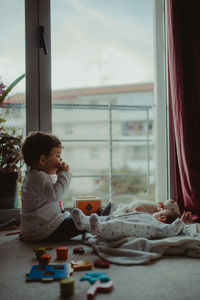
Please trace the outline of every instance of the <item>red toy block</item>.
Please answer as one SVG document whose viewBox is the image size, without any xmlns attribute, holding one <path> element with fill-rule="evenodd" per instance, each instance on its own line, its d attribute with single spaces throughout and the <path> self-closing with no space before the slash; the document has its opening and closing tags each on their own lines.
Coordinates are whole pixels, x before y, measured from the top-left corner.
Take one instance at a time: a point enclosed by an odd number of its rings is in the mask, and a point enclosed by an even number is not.
<svg viewBox="0 0 200 300">
<path fill-rule="evenodd" d="M 110 267 L 110 263 L 108 261 L 100 260 L 95 260 L 94 265 L 95 267 L 100 268 L 109 268 Z"/>
<path fill-rule="evenodd" d="M 76 247 L 78 248 L 73 248 L 73 254 L 84 254 L 85 252 L 83 247 Z"/>
<path fill-rule="evenodd" d="M 113 282 L 111 281 L 105 282 L 107 283 L 101 283 L 99 280 L 95 282 L 89 289 L 87 293 L 87 298 L 90 299 L 94 299 L 95 295 L 100 292 L 107 293 L 111 292 L 113 288 Z"/>
<path fill-rule="evenodd" d="M 57 260 L 66 260 L 68 257 L 68 248 L 64 246 L 61 246 L 56 248 L 57 254 Z"/>
</svg>

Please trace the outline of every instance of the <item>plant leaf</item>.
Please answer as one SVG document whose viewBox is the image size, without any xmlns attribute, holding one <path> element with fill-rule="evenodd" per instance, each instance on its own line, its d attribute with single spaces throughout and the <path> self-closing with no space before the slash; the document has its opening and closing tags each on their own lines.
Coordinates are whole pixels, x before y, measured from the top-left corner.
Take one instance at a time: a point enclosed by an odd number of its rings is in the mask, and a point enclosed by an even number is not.
<svg viewBox="0 0 200 300">
<path fill-rule="evenodd" d="M 2 95 L 0 97 L 0 105 L 4 100 L 5 98 L 8 94 L 14 87 L 15 85 L 25 77 L 25 73 L 19 77 L 10 84 L 5 91 L 3 91 Z"/>
</svg>

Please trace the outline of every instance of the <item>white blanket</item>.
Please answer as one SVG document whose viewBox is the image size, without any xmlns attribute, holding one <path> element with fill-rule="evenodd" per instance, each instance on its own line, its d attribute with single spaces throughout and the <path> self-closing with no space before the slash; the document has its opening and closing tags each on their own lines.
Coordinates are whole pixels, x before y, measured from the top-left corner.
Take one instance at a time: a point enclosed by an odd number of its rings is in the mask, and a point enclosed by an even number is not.
<svg viewBox="0 0 200 300">
<path fill-rule="evenodd" d="M 112 263 L 122 265 L 133 265 L 146 264 L 163 256 L 164 255 L 182 255 L 196 258 L 200 257 L 200 224 L 191 224 L 186 226 L 183 232 L 179 235 L 174 237 L 170 237 L 161 239 L 153 239 L 139 238 L 127 237 L 117 241 L 111 242 L 104 240 L 100 240 L 96 237 L 88 234 L 88 236 L 82 241 L 86 244 L 92 247 L 99 257 Z"/>
</svg>

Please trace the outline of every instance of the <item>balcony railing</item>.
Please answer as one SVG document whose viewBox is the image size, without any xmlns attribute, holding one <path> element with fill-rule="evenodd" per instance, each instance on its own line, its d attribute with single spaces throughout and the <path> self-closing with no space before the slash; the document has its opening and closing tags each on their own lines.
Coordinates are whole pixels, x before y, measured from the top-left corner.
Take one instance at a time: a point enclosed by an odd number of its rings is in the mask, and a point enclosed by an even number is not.
<svg viewBox="0 0 200 300">
<path fill-rule="evenodd" d="M 105 201 L 131 200 L 135 197 L 139 197 L 145 199 L 152 199 L 155 181 L 154 178 L 154 165 L 153 156 L 154 148 L 153 131 L 154 121 L 153 106 L 112 105 L 82 104 L 52 104 L 53 133 L 61 139 L 64 146 L 63 153 L 63 160 L 65 160 L 70 164 L 73 177 L 71 184 L 70 192 L 66 195 L 65 200 L 66 205 L 70 205 L 70 200 L 74 196 L 88 194 L 100 196 Z M 25 134 L 25 104 L 10 104 L 0 110 L 9 109 L 7 126 L 10 127 L 24 128 Z"/>
</svg>

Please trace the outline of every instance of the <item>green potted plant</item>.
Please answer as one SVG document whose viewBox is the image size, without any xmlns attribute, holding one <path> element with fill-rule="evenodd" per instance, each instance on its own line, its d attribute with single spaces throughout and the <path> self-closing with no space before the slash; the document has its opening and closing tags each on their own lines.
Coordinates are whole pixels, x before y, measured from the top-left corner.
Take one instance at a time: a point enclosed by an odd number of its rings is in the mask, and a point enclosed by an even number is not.
<svg viewBox="0 0 200 300">
<path fill-rule="evenodd" d="M 22 134 L 18 134 L 16 128 L 10 129 L 5 127 L 6 118 L 10 111 L 5 111 L 5 103 L 4 101 L 9 93 L 17 83 L 25 77 L 25 73 L 19 77 L 7 87 L 0 81 L 0 141 L 0 180 L 1 184 L 0 195 L 0 209 L 8 209 L 15 208 L 16 206 L 18 190 L 18 181 L 20 177 L 20 171 L 22 166 L 21 147 L 22 138 Z"/>
</svg>

